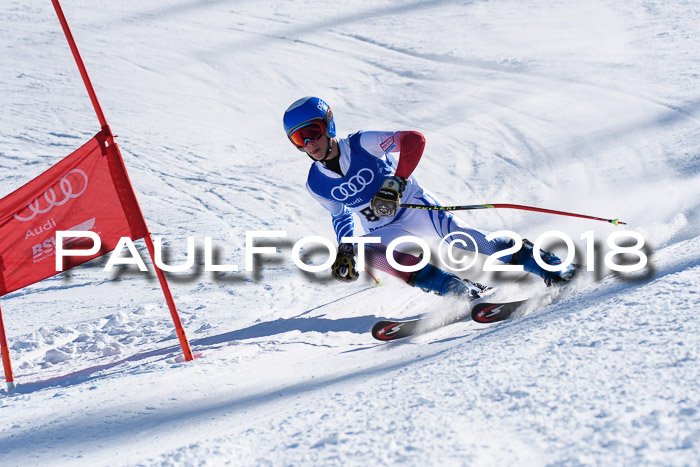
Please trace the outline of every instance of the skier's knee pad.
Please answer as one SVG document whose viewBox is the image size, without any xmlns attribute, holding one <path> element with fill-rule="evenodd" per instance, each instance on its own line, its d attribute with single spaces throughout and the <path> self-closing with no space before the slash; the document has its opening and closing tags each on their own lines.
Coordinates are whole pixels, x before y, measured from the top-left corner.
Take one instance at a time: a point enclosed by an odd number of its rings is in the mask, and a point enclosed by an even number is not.
<svg viewBox="0 0 700 467">
<path fill-rule="evenodd" d="M 483 253 L 490 256 L 496 254 L 513 246 L 515 242 L 513 238 L 505 236 L 501 236 L 493 239 L 489 242 L 493 245 L 494 252 L 488 252 L 484 251 Z M 512 263 L 512 259 L 517 253 L 514 255 L 510 255 L 498 256 L 498 260 L 504 263 L 509 264 L 516 264 Z"/>
<path fill-rule="evenodd" d="M 547 285 L 558 282 L 570 280 L 576 273 L 581 266 L 572 264 L 558 271 L 548 271 L 544 269 L 536 262 L 533 243 L 525 239 L 522 246 L 521 250 L 512 255 L 511 264 L 515 264 L 522 265 L 524 270 L 527 272 L 535 274 L 543 278 Z M 558 265 L 562 263 L 561 258 L 550 252 L 540 251 L 539 254 L 542 261 L 548 265 Z"/>
<path fill-rule="evenodd" d="M 524 270 L 527 272 L 536 274 L 542 277 L 547 273 L 535 262 L 533 251 L 533 243 L 526 239 L 524 239 L 520 250 L 513 254 L 510 261 L 510 264 L 518 265 L 522 265 Z M 544 251 L 539 253 L 543 255 Z"/>
</svg>

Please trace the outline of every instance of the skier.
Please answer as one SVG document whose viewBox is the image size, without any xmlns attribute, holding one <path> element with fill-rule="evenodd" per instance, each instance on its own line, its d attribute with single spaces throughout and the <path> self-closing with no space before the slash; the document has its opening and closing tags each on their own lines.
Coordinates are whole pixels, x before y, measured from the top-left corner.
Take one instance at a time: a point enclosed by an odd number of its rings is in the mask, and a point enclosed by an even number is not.
<svg viewBox="0 0 700 467">
<path fill-rule="evenodd" d="M 479 253 L 491 255 L 512 246 L 515 241 L 509 237 L 486 241 L 487 232 L 469 227 L 450 212 L 400 208 L 401 199 L 410 204 L 439 205 L 438 201 L 420 186 L 412 174 L 420 160 L 425 146 L 425 137 L 416 131 L 359 131 L 344 138 L 337 138 L 332 110 L 326 102 L 316 97 L 304 97 L 293 103 L 284 113 L 283 122 L 286 135 L 298 150 L 305 152 L 313 161 L 308 174 L 307 188 L 313 198 L 330 212 L 339 245 L 331 276 L 342 282 L 350 282 L 357 279 L 354 244 L 342 243 L 342 237 L 352 237 L 354 233 L 353 212 L 359 217 L 366 236 L 381 237 L 381 246 L 365 246 L 366 261 L 369 265 L 402 279 L 410 285 L 441 295 L 475 295 L 475 290 L 457 276 L 430 264 L 412 273 L 401 272 L 391 267 L 383 255 L 390 241 L 402 236 L 431 237 L 443 238 L 460 233 L 468 234 L 476 241 Z M 532 243 L 525 240 L 519 252 L 499 258 L 506 263 L 522 265 L 525 271 L 538 275 L 549 285 L 569 281 L 578 269 L 574 264 L 555 272 L 543 270 L 534 260 Z M 399 264 L 410 266 L 420 263 L 420 258 L 406 253 L 394 252 L 394 258 Z M 561 264 L 561 260 L 550 252 L 540 252 L 542 260 L 549 265 Z M 466 242 L 461 248 L 474 251 L 473 246 Z M 396 152 L 400 154 L 397 162 L 391 154 Z"/>
</svg>

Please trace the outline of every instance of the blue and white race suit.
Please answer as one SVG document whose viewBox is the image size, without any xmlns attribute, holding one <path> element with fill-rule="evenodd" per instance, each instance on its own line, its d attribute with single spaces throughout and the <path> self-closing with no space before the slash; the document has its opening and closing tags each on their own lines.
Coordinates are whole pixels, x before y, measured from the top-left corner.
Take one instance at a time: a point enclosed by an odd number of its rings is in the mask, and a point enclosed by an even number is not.
<svg viewBox="0 0 700 467">
<path fill-rule="evenodd" d="M 468 227 L 450 212 L 400 208 L 395 217 L 376 217 L 370 207 L 370 202 L 387 178 L 395 173 L 397 162 L 390 153 L 400 151 L 400 132 L 361 131 L 338 140 L 339 162 L 343 177 L 318 162 L 313 163 L 308 174 L 307 187 L 310 193 L 331 215 L 334 229 L 339 243 L 343 237 L 352 237 L 354 233 L 353 212 L 359 217 L 365 236 L 380 237 L 382 245 L 387 245 L 393 240 L 402 236 L 431 237 L 438 238 L 451 237 L 460 232 L 470 235 L 476 242 L 479 253 L 491 255 L 510 246 L 508 239 L 485 240 L 486 232 Z M 410 175 L 401 199 L 402 203 L 430 205 L 439 205 L 438 200 L 422 188 L 414 177 Z M 465 250 L 474 251 L 472 242 L 467 241 L 464 245 L 456 244 Z M 510 261 L 510 255 L 505 255 L 500 261 Z"/>
</svg>

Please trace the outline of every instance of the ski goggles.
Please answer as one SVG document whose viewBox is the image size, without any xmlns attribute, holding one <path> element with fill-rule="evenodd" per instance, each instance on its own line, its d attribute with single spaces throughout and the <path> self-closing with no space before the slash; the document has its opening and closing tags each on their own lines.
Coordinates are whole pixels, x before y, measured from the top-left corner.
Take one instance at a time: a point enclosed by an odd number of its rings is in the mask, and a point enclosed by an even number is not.
<svg viewBox="0 0 700 467">
<path fill-rule="evenodd" d="M 320 121 L 313 121 L 302 126 L 292 131 L 289 135 L 290 141 L 298 148 L 304 148 L 307 143 L 313 141 L 317 140 L 326 133 L 326 127 L 324 123 Z"/>
</svg>

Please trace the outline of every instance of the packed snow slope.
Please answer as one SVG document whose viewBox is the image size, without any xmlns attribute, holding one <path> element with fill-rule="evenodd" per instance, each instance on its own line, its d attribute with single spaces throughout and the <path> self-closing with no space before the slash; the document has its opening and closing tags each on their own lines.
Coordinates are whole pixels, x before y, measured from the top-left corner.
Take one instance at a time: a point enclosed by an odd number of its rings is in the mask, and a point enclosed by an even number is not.
<svg viewBox="0 0 700 467">
<path fill-rule="evenodd" d="M 187 236 L 196 238 L 198 267 L 168 277 L 188 336 L 199 359 L 183 364 L 170 316 L 155 278 L 132 267 L 105 272 L 106 257 L 0 299 L 18 388 L 0 393 L 0 462 L 4 465 L 268 465 L 361 465 L 391 463 L 414 465 L 698 465 L 700 454 L 700 386 L 698 288 L 700 281 L 700 3 L 693 1 L 499 1 L 291 0 L 283 2 L 166 0 L 158 2 L 65 0 L 63 6 L 122 154 L 151 232 L 163 238 L 173 265 L 185 261 Z M 596 269 L 556 301 L 546 300 L 515 319 L 489 326 L 464 321 L 398 344 L 374 342 L 368 331 L 377 319 L 413 317 L 427 311 L 458 308 L 383 275 L 380 288 L 367 277 L 350 285 L 334 282 L 328 273 L 304 274 L 291 261 L 292 244 L 309 234 L 334 238 L 329 215 L 308 196 L 304 186 L 310 160 L 290 145 L 282 131 L 281 115 L 290 103 L 306 94 L 323 97 L 333 108 L 340 136 L 360 130 L 418 130 L 427 137 L 427 149 L 414 175 L 443 202 L 451 204 L 514 203 L 616 218 L 644 237 L 649 266 L 634 274 L 614 274 L 603 265 L 608 237 L 623 226 L 508 209 L 460 213 L 469 224 L 491 231 L 508 229 L 533 240 L 550 229 L 567 233 L 585 255 L 584 232 L 594 232 Z M 59 161 L 100 130 L 50 1 L 3 0 L 0 5 L 0 196 L 5 196 Z M 244 268 L 246 231 L 285 230 L 287 238 L 266 240 L 278 253 L 264 255 L 255 272 L 204 272 L 203 238 L 213 237 L 218 262 Z M 537 280 L 520 292 L 541 296 L 546 287 Z M 497 279 L 474 269 L 464 275 L 489 283 Z M 327 256 L 318 251 L 306 258 L 320 264 Z"/>
</svg>

